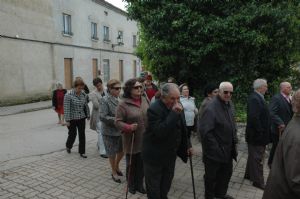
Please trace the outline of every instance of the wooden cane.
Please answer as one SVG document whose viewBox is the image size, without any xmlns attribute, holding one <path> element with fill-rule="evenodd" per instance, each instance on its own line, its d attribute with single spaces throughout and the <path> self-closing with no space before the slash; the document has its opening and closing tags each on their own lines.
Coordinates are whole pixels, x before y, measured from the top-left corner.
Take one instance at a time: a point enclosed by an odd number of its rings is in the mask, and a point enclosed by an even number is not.
<svg viewBox="0 0 300 199">
<path fill-rule="evenodd" d="M 128 172 L 127 183 L 126 192 L 126 196 L 125 198 L 127 199 L 128 198 L 129 184 L 130 180 L 131 182 L 131 167 L 132 161 L 133 147 L 135 135 L 135 132 L 133 132 L 132 135 L 131 148 L 130 152 L 130 156 L 128 168 Z"/>
</svg>

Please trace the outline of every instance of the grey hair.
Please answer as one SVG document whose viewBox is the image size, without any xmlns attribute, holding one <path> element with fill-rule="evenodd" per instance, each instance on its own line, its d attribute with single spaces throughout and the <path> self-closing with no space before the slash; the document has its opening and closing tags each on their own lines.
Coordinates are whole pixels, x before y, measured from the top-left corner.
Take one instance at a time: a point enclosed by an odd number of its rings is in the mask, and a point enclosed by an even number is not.
<svg viewBox="0 0 300 199">
<path fill-rule="evenodd" d="M 62 83 L 58 82 L 56 84 L 56 88 L 63 87 Z"/>
<path fill-rule="evenodd" d="M 233 86 L 231 82 L 221 82 L 219 86 L 219 90 L 223 90 L 222 91 L 226 88 L 231 87 L 233 88 Z"/>
<path fill-rule="evenodd" d="M 267 80 L 263 79 L 256 79 L 255 81 L 254 79 L 253 86 L 253 87 L 255 90 L 258 89 L 267 84 Z"/>
<path fill-rule="evenodd" d="M 281 82 L 280 85 L 280 89 L 281 91 L 284 87 L 284 86 L 288 85 L 292 85 L 288 82 Z"/>
<path fill-rule="evenodd" d="M 171 90 L 175 88 L 179 89 L 178 88 L 178 85 L 173 83 L 166 83 L 162 85 L 161 90 L 161 96 L 164 97 L 168 96 Z"/>
</svg>

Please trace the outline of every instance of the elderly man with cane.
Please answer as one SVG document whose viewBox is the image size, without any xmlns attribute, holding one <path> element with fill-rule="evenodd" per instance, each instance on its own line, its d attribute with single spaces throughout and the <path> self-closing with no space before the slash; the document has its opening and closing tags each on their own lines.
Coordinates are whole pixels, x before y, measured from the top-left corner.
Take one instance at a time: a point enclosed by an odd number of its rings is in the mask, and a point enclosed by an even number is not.
<svg viewBox="0 0 300 199">
<path fill-rule="evenodd" d="M 179 103 L 180 93 L 177 85 L 172 83 L 165 83 L 161 89 L 161 99 L 156 100 L 150 107 L 147 112 L 148 120 L 148 125 L 144 135 L 142 153 L 142 157 L 144 162 L 145 182 L 146 180 L 147 195 L 149 199 L 167 199 L 168 192 L 169 192 L 174 175 L 175 163 L 177 154 L 186 163 L 188 159 L 188 156 L 192 154 L 191 142 L 187 134 L 183 109 L 182 105 Z"/>
<path fill-rule="evenodd" d="M 232 175 L 233 167 L 232 160 L 237 158 L 237 152 L 236 147 L 237 141 L 236 126 L 233 111 L 233 106 L 231 102 L 231 98 L 233 93 L 233 85 L 229 82 L 222 82 L 219 87 L 219 94 L 209 103 L 202 116 L 199 123 L 199 131 L 201 132 L 201 136 L 203 148 L 203 159 L 205 167 L 205 173 L 204 177 L 205 183 L 205 199 L 233 199 L 233 197 L 226 195 L 230 179 Z"/>
</svg>

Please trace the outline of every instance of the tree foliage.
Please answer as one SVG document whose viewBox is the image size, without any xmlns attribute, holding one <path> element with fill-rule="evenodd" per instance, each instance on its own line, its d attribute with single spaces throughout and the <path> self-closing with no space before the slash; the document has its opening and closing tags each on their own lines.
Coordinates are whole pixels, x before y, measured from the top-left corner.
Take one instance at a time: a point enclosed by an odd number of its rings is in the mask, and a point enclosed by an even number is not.
<svg viewBox="0 0 300 199">
<path fill-rule="evenodd" d="M 195 89 L 201 88 L 209 82 L 232 81 L 240 98 L 250 90 L 252 81 L 256 78 L 263 77 L 270 82 L 278 82 L 289 77 L 293 71 L 292 64 L 299 60 L 300 12 L 300 5 L 299 0 L 228 0 L 224 1 L 218 0 L 127 0 L 129 16 L 138 21 L 140 25 L 141 40 L 138 47 L 137 52 L 146 66 L 158 80 L 164 80 L 169 76 L 173 76 L 181 82 L 188 82 Z"/>
</svg>

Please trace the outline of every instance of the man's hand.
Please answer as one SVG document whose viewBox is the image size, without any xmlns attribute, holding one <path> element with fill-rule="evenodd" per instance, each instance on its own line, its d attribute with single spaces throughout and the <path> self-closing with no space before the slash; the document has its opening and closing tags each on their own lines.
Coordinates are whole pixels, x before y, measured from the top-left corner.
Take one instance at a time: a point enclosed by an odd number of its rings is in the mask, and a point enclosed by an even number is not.
<svg viewBox="0 0 300 199">
<path fill-rule="evenodd" d="M 285 129 L 285 125 L 283 124 L 282 124 L 278 126 L 279 131 L 283 131 Z"/>
<path fill-rule="evenodd" d="M 183 110 L 183 108 L 181 104 L 177 102 L 178 103 L 174 104 L 174 106 L 172 108 L 173 111 L 177 113 L 181 113 Z"/>
<path fill-rule="evenodd" d="M 190 157 L 194 155 L 194 151 L 193 148 L 189 148 L 187 152 L 188 156 Z"/>
<path fill-rule="evenodd" d="M 66 122 L 65 124 L 68 128 L 70 126 L 70 122 Z"/>
</svg>

